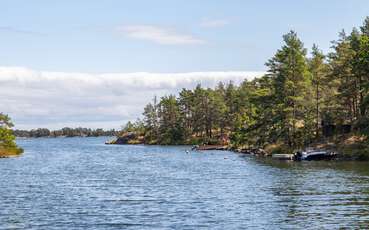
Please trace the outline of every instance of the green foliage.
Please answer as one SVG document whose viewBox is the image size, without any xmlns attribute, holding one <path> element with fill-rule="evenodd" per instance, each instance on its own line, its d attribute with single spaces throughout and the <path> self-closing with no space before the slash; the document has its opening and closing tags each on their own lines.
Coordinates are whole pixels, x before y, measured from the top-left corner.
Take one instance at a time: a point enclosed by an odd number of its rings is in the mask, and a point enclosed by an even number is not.
<svg viewBox="0 0 369 230">
<path fill-rule="evenodd" d="M 19 148 L 18 148 L 15 142 L 15 137 L 12 130 L 11 129 L 13 126 L 13 124 L 8 116 L 4 114 L 0 113 L 0 154 L 1 156 L 14 154 L 16 155 L 21 153 L 23 151 Z"/>
<path fill-rule="evenodd" d="M 13 127 L 13 124 L 10 119 L 9 116 L 4 114 L 0 113 L 0 147 L 3 148 L 15 148 L 16 146 L 15 141 L 15 137 L 13 134 L 11 129 L 9 128 Z"/>
<path fill-rule="evenodd" d="M 231 82 L 225 84 L 220 82 L 215 89 L 205 88 L 198 85 L 193 89 L 182 89 L 177 98 L 173 95 L 162 97 L 158 103 L 156 99 L 145 107 L 143 115 L 143 125 L 146 143 L 157 144 L 218 144 L 225 143 L 229 137 L 232 146 L 271 148 L 275 152 L 291 152 L 316 142 L 324 141 L 328 134 L 322 131 L 327 127 L 334 130 L 333 134 L 339 134 L 340 129 L 354 129 L 361 135 L 369 135 L 368 121 L 369 91 L 369 16 L 359 30 L 354 28 L 348 37 L 344 31 L 339 34 L 339 39 L 333 42 L 332 52 L 326 55 L 314 44 L 309 58 L 307 52 L 296 33 L 292 31 L 283 36 L 283 45 L 266 64 L 268 71 L 266 75 L 251 81 L 246 80 L 239 85 L 235 85 Z M 138 129 L 135 125 L 130 128 L 126 128 L 126 131 Z"/>
<path fill-rule="evenodd" d="M 319 139 L 320 120 L 322 111 L 326 109 L 325 103 L 325 99 L 330 95 L 327 86 L 328 79 L 327 78 L 328 70 L 328 66 L 325 61 L 325 56 L 319 48 L 314 44 L 311 52 L 312 56 L 308 63 L 309 65 L 309 71 L 311 76 L 312 86 L 310 89 L 310 94 L 313 99 L 311 101 L 313 110 L 310 110 L 311 114 L 308 114 L 307 118 L 308 122 L 307 121 L 308 126 L 314 126 L 315 137 Z M 313 131 L 313 128 L 309 129 Z M 309 137 L 312 139 L 312 136 Z"/>
<path fill-rule="evenodd" d="M 12 148 L 16 147 L 15 141 L 15 137 L 10 129 L 4 127 L 0 127 L 0 146 L 6 148 Z"/>
<path fill-rule="evenodd" d="M 134 132 L 140 134 L 145 132 L 144 122 L 139 119 L 133 123 L 129 121 L 122 127 L 121 133 Z"/>
<path fill-rule="evenodd" d="M 174 144 L 179 144 L 183 143 L 184 139 L 184 130 L 183 126 L 182 117 L 179 110 L 179 105 L 174 95 L 169 95 L 171 96 L 166 96 L 162 97 L 159 104 L 158 115 L 160 118 L 159 137 L 158 142 L 165 145 Z"/>
<path fill-rule="evenodd" d="M 144 114 L 143 112 L 144 117 L 145 139 L 147 143 L 154 144 L 158 142 L 159 136 L 159 123 L 158 112 L 159 104 L 158 106 L 156 96 L 153 101 L 153 103 L 149 103 L 144 109 Z"/>
<path fill-rule="evenodd" d="M 357 142 L 359 143 L 354 143 L 347 145 L 345 145 L 341 147 L 341 151 L 343 152 L 343 158 L 358 160 L 366 161 L 369 160 L 369 150 L 368 143 L 364 142 Z"/>
<path fill-rule="evenodd" d="M 305 103 L 308 95 L 308 91 L 310 84 L 308 73 L 306 54 L 306 50 L 294 31 L 291 32 L 283 36 L 285 44 L 282 49 L 278 50 L 274 57 L 267 63 L 269 75 L 273 83 L 273 90 L 272 95 L 274 99 L 274 109 L 277 117 L 279 118 L 274 125 L 278 127 L 276 131 L 278 136 L 280 136 L 288 146 L 294 148 L 302 146 L 303 142 L 302 137 L 306 119 L 304 119 L 307 111 L 309 110 L 308 103 Z"/>
<path fill-rule="evenodd" d="M 278 143 L 274 144 L 270 144 L 265 146 L 264 150 L 270 154 L 293 154 L 293 149 L 292 149 L 288 146 L 282 143 Z"/>
<path fill-rule="evenodd" d="M 41 128 L 29 130 L 14 130 L 13 132 L 15 136 L 20 137 L 29 137 L 33 138 L 46 137 L 88 137 L 109 136 L 114 136 L 118 134 L 118 132 L 113 129 L 111 130 L 104 130 L 100 128 L 96 129 L 84 128 L 80 127 L 78 128 L 74 128 L 64 127 L 64 128 L 57 130 L 50 131 L 50 130 L 45 128 Z"/>
</svg>

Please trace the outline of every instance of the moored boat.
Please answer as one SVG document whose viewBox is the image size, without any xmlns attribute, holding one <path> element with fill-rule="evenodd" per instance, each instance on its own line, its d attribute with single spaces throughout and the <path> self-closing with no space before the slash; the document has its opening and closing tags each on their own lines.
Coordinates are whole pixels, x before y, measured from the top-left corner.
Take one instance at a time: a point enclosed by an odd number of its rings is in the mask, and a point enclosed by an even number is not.
<svg viewBox="0 0 369 230">
<path fill-rule="evenodd" d="M 314 160 L 329 160 L 334 159 L 337 155 L 335 152 L 323 150 L 315 149 L 307 149 L 304 151 L 295 153 L 295 160 L 305 160 L 309 161 Z"/>
<path fill-rule="evenodd" d="M 293 154 L 274 154 L 273 153 L 272 158 L 280 160 L 293 160 L 295 155 Z"/>
</svg>

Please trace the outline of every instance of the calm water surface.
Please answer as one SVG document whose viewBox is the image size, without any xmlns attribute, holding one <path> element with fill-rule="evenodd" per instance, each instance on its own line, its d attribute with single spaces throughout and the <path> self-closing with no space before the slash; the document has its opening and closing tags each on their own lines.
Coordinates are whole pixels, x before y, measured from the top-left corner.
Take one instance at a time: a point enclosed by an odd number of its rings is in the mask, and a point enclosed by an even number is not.
<svg viewBox="0 0 369 230">
<path fill-rule="evenodd" d="M 103 144 L 106 138 L 59 138 L 55 139 L 25 139 L 17 141 L 25 150 L 24 157 L 0 160 L 0 229 L 244 229 L 312 229 L 369 228 L 369 163 L 303 162 L 281 162 L 240 155 L 229 152 L 191 152 L 186 155 L 186 147 L 130 146 L 107 146 Z"/>
</svg>

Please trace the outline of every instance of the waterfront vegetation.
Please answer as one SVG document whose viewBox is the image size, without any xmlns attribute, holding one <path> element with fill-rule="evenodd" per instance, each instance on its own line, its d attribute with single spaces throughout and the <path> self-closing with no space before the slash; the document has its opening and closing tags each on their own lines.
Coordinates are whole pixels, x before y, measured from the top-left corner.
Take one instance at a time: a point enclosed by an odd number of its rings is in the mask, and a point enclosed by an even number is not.
<svg viewBox="0 0 369 230">
<path fill-rule="evenodd" d="M 47 137 L 89 137 L 110 136 L 114 136 L 118 134 L 118 132 L 113 129 L 109 130 L 105 130 L 100 128 L 96 129 L 86 128 L 82 128 L 80 127 L 76 128 L 64 127 L 64 128 L 56 130 L 50 130 L 46 128 L 40 128 L 29 130 L 14 130 L 14 135 L 18 137 L 32 138 Z"/>
<path fill-rule="evenodd" d="M 16 145 L 15 137 L 60 137 L 119 136 L 121 143 L 138 144 L 180 145 L 184 144 L 197 145 L 203 144 L 225 146 L 235 149 L 262 149 L 269 153 L 291 153 L 309 146 L 313 147 L 330 148 L 340 152 L 342 157 L 349 159 L 369 159 L 369 16 L 360 28 L 353 28 L 350 33 L 341 31 L 337 40 L 332 42 L 331 52 L 324 54 L 315 43 L 309 52 L 295 31 L 291 31 L 283 36 L 283 46 L 266 62 L 267 74 L 253 80 L 245 80 L 237 86 L 232 82 L 221 82 L 214 88 L 204 88 L 199 84 L 193 89 L 182 89 L 178 95 L 166 95 L 160 98 L 154 97 L 153 101 L 145 106 L 142 119 L 127 123 L 121 131 L 83 128 L 65 128 L 53 131 L 43 128 L 31 130 L 11 130 L 13 124 L 8 116 L 0 113 L 0 156 L 19 155 L 23 150 Z"/>
<path fill-rule="evenodd" d="M 0 113 L 0 157 L 7 157 L 20 155 L 23 151 L 23 150 L 16 145 L 15 141 L 15 137 L 12 130 L 11 129 L 13 126 L 13 124 L 8 116 L 2 113 Z"/>
<path fill-rule="evenodd" d="M 325 55 L 315 44 L 309 53 L 295 31 L 291 31 L 283 36 L 284 45 L 265 63 L 268 69 L 265 75 L 251 81 L 245 80 L 240 85 L 236 85 L 231 82 L 225 83 L 220 82 L 216 88 L 205 88 L 199 85 L 193 89 L 182 89 L 178 95 L 166 95 L 159 99 L 155 98 L 144 108 L 143 119 L 127 123 L 119 136 L 125 136 L 129 133 L 134 133 L 136 138 L 130 142 L 135 143 L 158 144 L 217 144 L 226 145 L 236 148 L 264 148 L 271 152 L 280 152 L 289 153 L 308 146 L 329 146 L 341 150 L 350 158 L 364 159 L 368 157 L 369 111 L 369 16 L 359 29 L 355 28 L 349 33 L 341 31 L 337 40 L 332 42 L 332 51 Z"/>
</svg>

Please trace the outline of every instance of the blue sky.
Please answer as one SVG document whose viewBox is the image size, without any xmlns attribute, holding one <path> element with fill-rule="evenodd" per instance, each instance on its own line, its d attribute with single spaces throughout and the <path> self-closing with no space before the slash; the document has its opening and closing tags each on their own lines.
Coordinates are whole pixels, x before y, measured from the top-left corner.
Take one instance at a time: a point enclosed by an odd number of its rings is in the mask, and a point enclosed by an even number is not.
<svg viewBox="0 0 369 230">
<path fill-rule="evenodd" d="M 154 72 L 230 71 L 240 70 L 261 71 L 265 69 L 264 64 L 281 44 L 281 35 L 292 29 L 297 31 L 307 47 L 311 47 L 314 42 L 318 43 L 323 50 L 327 51 L 331 40 L 337 39 L 337 33 L 342 29 L 350 30 L 354 26 L 359 26 L 369 11 L 369 1 L 365 0 L 323 0 L 278 1 L 216 0 L 170 0 L 137 0 L 133 1 L 115 0 L 68 0 L 58 1 L 38 0 L 26 1 L 16 0 L 0 1 L 0 66 L 23 66 L 39 70 L 77 72 L 135 72 L 139 71 Z M 153 37 L 150 41 L 150 36 L 168 37 L 176 41 L 164 43 Z"/>
<path fill-rule="evenodd" d="M 17 128 L 28 129 L 43 127 L 52 129 L 65 127 L 118 128 L 123 124 L 140 116 L 144 107 L 153 97 L 171 93 L 176 93 L 183 87 L 191 88 L 200 83 L 205 87 L 212 87 L 220 81 L 227 82 L 231 80 L 239 84 L 244 78 L 251 79 L 262 75 L 266 69 L 264 64 L 282 44 L 282 35 L 292 29 L 297 31 L 308 49 L 316 42 L 325 52 L 329 51 L 331 41 L 337 39 L 338 32 L 345 28 L 349 32 L 352 27 L 361 25 L 365 17 L 369 15 L 369 0 L 363 0 L 282 0 L 278 1 L 216 0 L 134 0 L 130 1 L 118 0 L 42 0 L 0 0 L 0 111 L 11 116 Z"/>
</svg>

